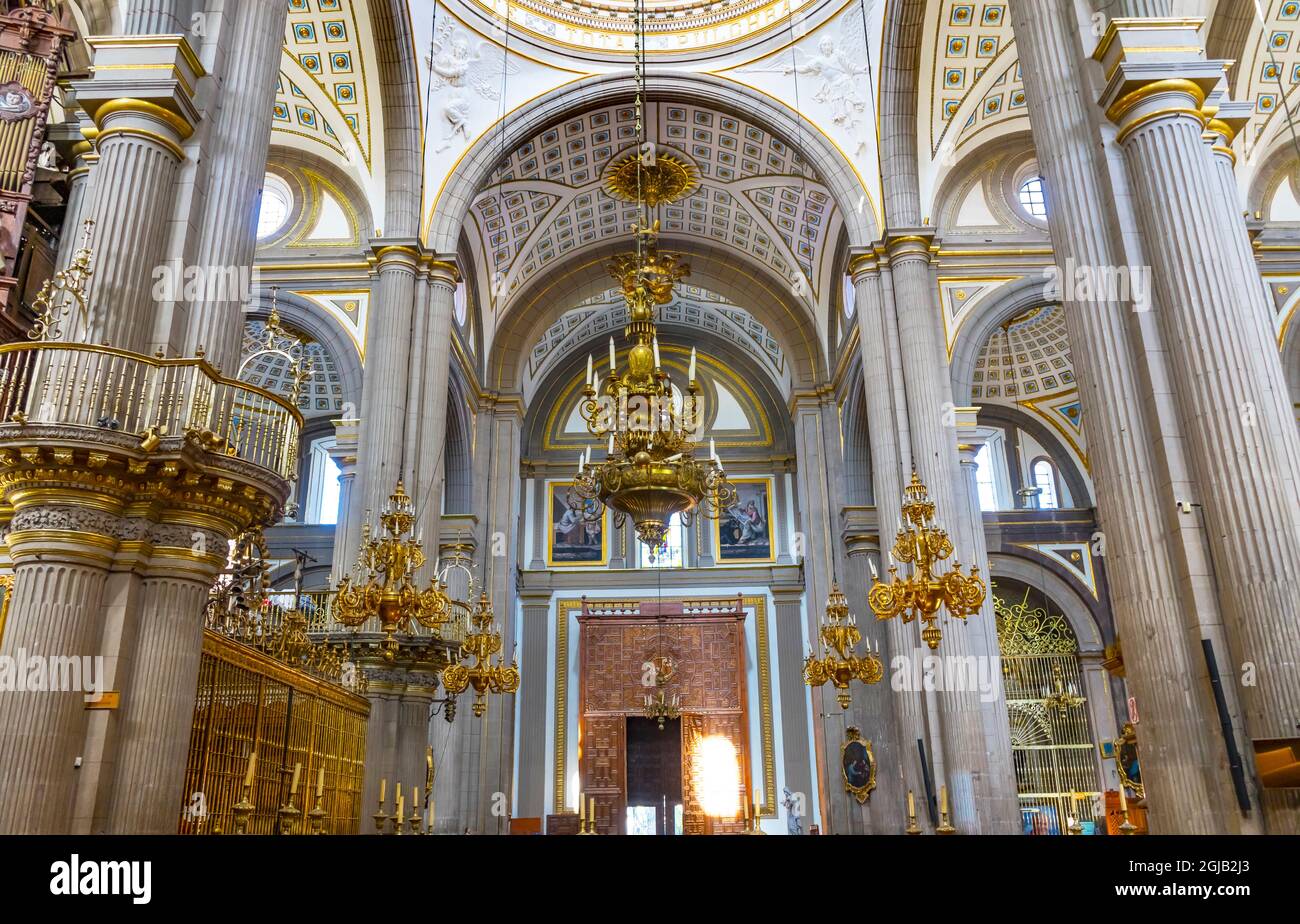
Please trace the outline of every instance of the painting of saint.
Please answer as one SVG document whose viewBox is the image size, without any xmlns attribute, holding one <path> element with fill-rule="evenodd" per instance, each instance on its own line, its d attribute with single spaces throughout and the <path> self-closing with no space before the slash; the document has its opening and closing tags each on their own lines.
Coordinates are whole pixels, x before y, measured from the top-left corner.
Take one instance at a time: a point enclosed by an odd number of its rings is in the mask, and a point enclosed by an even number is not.
<svg viewBox="0 0 1300 924">
<path fill-rule="evenodd" d="M 550 486 L 550 513 L 548 545 L 548 564 L 552 566 L 579 565 L 600 565 L 606 562 L 604 522 L 598 503 L 594 500 L 577 501 L 584 506 L 576 508 L 570 505 L 569 482 L 552 482 Z"/>
<path fill-rule="evenodd" d="M 764 562 L 773 560 L 771 484 L 767 478 L 754 479 L 732 479 L 737 492 L 737 500 L 717 522 L 717 558 L 719 562 Z"/>
</svg>

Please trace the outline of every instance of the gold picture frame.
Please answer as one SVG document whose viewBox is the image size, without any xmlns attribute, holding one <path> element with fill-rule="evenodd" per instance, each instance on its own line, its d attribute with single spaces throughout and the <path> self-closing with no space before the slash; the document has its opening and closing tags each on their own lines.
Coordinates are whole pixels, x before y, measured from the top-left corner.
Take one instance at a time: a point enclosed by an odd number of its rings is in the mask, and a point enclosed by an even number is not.
<svg viewBox="0 0 1300 924">
<path fill-rule="evenodd" d="M 746 485 L 760 485 L 764 487 L 766 540 L 767 552 L 766 556 L 744 556 L 728 555 L 723 552 L 722 532 L 728 520 L 725 514 L 716 521 L 712 530 L 715 561 L 719 564 L 735 564 L 744 565 L 772 563 L 776 561 L 776 553 L 775 532 L 773 518 L 775 482 L 771 477 L 753 477 L 745 478 L 738 477 L 727 479 L 739 490 Z M 745 496 L 739 492 L 736 506 L 740 506 Z"/>
<path fill-rule="evenodd" d="M 865 803 L 876 786 L 877 767 L 871 740 L 862 737 L 859 729 L 853 725 L 846 729 L 846 736 L 841 748 L 841 770 L 847 792 L 854 796 L 859 805 Z"/>
<path fill-rule="evenodd" d="M 567 504 L 567 491 L 573 485 L 573 481 L 545 481 L 547 512 L 546 563 L 549 568 L 592 568 L 607 567 L 609 562 L 609 533 L 608 512 L 603 510 L 600 521 L 600 549 L 599 558 L 573 558 L 556 556 L 557 499 L 560 504 Z"/>
</svg>

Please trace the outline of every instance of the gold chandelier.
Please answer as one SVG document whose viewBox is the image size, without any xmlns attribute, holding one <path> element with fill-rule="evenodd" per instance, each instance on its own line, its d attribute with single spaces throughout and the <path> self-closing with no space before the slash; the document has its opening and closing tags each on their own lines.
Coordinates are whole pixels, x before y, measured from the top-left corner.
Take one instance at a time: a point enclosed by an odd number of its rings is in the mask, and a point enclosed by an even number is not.
<svg viewBox="0 0 1300 924">
<path fill-rule="evenodd" d="M 476 695 L 471 709 L 476 717 L 482 717 L 486 710 L 485 693 L 508 694 L 518 691 L 521 676 L 514 658 L 507 667 L 502 658 L 492 659 L 503 647 L 501 628 L 494 620 L 493 611 L 487 593 L 484 589 L 470 618 L 471 628 L 460 648 L 461 656 L 473 655 L 474 664 L 455 663 L 444 668 L 442 675 L 443 685 L 449 695 L 456 696 L 472 686 Z"/>
<path fill-rule="evenodd" d="M 819 629 L 820 648 L 825 653 L 819 658 L 810 653 L 804 662 L 804 682 L 811 687 L 818 687 L 830 682 L 836 689 L 837 700 L 842 709 L 847 709 L 851 703 L 850 684 L 854 679 L 865 684 L 880 683 L 884 673 L 883 662 L 868 644 L 865 657 L 857 657 L 855 649 L 862 636 L 851 613 L 846 598 L 835 583 L 827 600 L 825 617 Z"/>
<path fill-rule="evenodd" d="M 1072 709 L 1082 705 L 1086 701 L 1084 697 L 1080 696 L 1074 683 L 1066 684 L 1060 663 L 1052 663 L 1052 685 L 1050 689 L 1045 685 L 1043 689 L 1043 705 L 1050 710 L 1056 710 L 1062 718 L 1067 717 Z"/>
<path fill-rule="evenodd" d="M 363 524 L 362 541 L 353 575 L 343 577 L 338 583 L 334 617 L 344 626 L 357 626 L 377 616 L 385 637 L 382 648 L 385 661 L 394 661 L 398 647 L 395 632 L 409 632 L 413 621 L 436 632 L 450 620 L 454 603 L 447 593 L 445 580 L 435 579 L 422 590 L 417 585 L 415 574 L 427 561 L 421 539 L 412 535 L 415 518 L 414 505 L 400 478 L 380 516 L 382 535 L 373 536 L 370 522 Z"/>
<path fill-rule="evenodd" d="M 590 433 L 608 442 L 606 459 L 592 463 L 590 446 L 579 459 L 577 475 L 569 493 L 569 505 L 589 522 L 603 518 L 605 506 L 613 509 L 615 527 L 631 518 L 638 539 L 652 549 L 659 549 L 674 515 L 688 525 L 697 510 L 717 520 L 738 498 L 713 447 L 706 463 L 696 459 L 696 434 L 702 425 L 694 348 L 684 393 L 677 390 L 661 363 L 655 324 L 655 307 L 672 302 L 674 285 L 690 271 L 676 254 L 661 252 L 657 245 L 659 222 L 646 219 L 645 210 L 685 197 L 695 183 L 683 163 L 670 155 L 655 155 L 655 146 L 646 140 L 644 112 L 645 88 L 644 10 L 638 4 L 635 67 L 636 88 L 635 107 L 638 148 L 630 160 L 621 161 L 611 183 L 611 195 L 638 203 L 638 219 L 634 229 L 636 250 L 620 255 L 608 264 L 608 270 L 620 284 L 630 317 L 624 332 L 631 344 L 625 373 L 618 371 L 613 337 L 609 346 L 609 371 L 599 394 L 590 356 L 581 411 Z M 663 174 L 680 168 L 676 183 L 662 182 Z"/>
<path fill-rule="evenodd" d="M 962 566 L 955 559 L 950 570 L 940 576 L 934 572 L 936 565 L 952 556 L 954 547 L 945 530 L 931 524 L 937 507 L 928 497 L 927 489 L 913 467 L 910 484 L 904 489 L 905 496 L 899 530 L 890 553 L 892 561 L 914 565 L 912 577 L 899 578 L 897 563 L 887 569 L 891 580 L 882 583 L 872 563 L 872 586 L 868 595 L 869 605 L 878 619 L 884 620 L 899 616 L 906 624 L 919 617 L 925 625 L 920 635 L 932 651 L 937 649 L 942 634 L 937 624 L 939 608 L 946 608 L 950 615 L 963 620 L 979 611 L 985 599 L 986 587 L 978 575 L 978 568 L 972 566 L 969 576 L 962 574 Z"/>
</svg>

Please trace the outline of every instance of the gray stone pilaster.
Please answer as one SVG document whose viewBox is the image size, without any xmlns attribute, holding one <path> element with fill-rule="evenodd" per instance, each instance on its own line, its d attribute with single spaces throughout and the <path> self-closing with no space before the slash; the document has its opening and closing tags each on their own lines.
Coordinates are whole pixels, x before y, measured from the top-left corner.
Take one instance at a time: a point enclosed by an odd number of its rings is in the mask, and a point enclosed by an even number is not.
<svg viewBox="0 0 1300 924">
<path fill-rule="evenodd" d="M 773 598 L 778 687 L 781 705 L 780 723 L 783 744 L 782 759 L 785 786 L 804 807 L 802 821 L 805 834 L 814 820 L 812 811 L 814 800 L 813 755 L 809 752 L 810 732 L 808 721 L 808 689 L 802 678 L 802 664 L 807 651 L 803 626 L 802 605 L 803 587 L 796 585 L 776 585 L 771 588 Z"/>
<path fill-rule="evenodd" d="M 523 593 L 522 602 L 520 659 L 521 683 L 517 705 L 520 712 L 518 752 L 519 779 L 517 787 L 518 799 L 514 815 L 520 817 L 543 818 L 548 774 L 545 757 L 546 749 L 547 687 L 551 674 L 548 668 L 547 655 L 551 613 L 551 592 L 546 590 Z"/>
</svg>

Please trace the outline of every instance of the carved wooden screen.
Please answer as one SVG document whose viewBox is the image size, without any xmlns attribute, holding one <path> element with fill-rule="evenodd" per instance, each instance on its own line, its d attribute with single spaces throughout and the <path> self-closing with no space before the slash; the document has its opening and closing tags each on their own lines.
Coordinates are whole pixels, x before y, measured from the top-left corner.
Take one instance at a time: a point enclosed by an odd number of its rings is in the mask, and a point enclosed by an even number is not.
<svg viewBox="0 0 1300 924">
<path fill-rule="evenodd" d="M 743 828 L 743 822 L 703 818 L 691 773 L 692 745 L 697 735 L 725 735 L 734 746 L 740 762 L 741 806 L 749 786 L 744 649 L 744 612 L 740 599 L 732 598 L 704 608 L 686 601 L 604 607 L 584 601 L 580 622 L 580 765 L 584 798 L 595 798 L 597 830 L 602 834 L 624 833 L 626 810 L 626 719 L 644 714 L 644 664 L 666 654 L 675 666 L 674 679 L 664 690 L 679 695 L 682 715 L 683 815 L 685 833 L 724 833 Z"/>
</svg>

